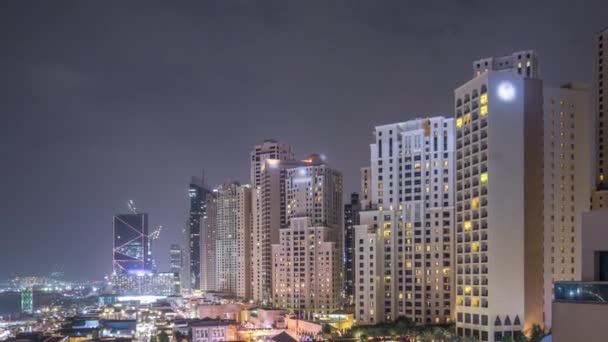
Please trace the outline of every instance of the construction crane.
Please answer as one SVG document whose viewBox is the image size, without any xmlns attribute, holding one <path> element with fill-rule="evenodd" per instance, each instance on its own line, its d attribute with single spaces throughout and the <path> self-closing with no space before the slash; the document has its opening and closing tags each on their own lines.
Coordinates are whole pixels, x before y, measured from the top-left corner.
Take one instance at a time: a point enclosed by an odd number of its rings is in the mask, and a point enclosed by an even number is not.
<svg viewBox="0 0 608 342">
<path fill-rule="evenodd" d="M 159 239 L 161 231 L 162 231 L 162 225 L 159 225 L 158 229 L 155 230 L 150 233 L 149 236 L 150 240 L 155 240 Z"/>
<path fill-rule="evenodd" d="M 159 225 L 158 229 L 155 230 L 148 234 L 149 239 L 148 240 L 149 248 L 150 260 L 152 267 L 153 272 L 157 272 L 157 267 L 156 260 L 154 257 L 158 246 L 157 246 L 161 231 L 162 231 L 162 225 Z"/>
</svg>

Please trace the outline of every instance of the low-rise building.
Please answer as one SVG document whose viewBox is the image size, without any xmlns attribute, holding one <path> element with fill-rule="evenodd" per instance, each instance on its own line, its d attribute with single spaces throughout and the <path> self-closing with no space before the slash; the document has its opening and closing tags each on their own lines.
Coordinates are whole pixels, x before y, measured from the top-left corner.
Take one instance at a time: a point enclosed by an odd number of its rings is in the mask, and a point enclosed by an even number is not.
<svg viewBox="0 0 608 342">
<path fill-rule="evenodd" d="M 232 320 L 212 319 L 201 319 L 189 323 L 190 328 L 191 340 L 193 342 L 213 342 L 236 341 L 239 339 L 237 337 L 238 323 Z"/>
</svg>

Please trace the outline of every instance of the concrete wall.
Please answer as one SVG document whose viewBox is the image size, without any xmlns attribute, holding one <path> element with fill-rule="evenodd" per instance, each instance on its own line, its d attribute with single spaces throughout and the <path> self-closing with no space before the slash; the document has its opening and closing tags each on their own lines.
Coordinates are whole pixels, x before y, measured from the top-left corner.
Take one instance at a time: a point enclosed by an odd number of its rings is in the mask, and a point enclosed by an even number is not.
<svg viewBox="0 0 608 342">
<path fill-rule="evenodd" d="M 597 342 L 603 342 L 608 341 L 608 332 L 605 325 L 608 321 L 608 304 L 582 303 L 553 302 L 553 320 L 552 324 L 553 342 L 570 342 L 574 341 Z"/>
</svg>

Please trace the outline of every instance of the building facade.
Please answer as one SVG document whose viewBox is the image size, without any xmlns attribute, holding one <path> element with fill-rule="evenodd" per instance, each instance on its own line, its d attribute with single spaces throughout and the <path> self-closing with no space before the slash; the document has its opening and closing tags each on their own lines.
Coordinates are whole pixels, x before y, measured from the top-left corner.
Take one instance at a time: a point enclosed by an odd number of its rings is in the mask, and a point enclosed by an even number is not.
<svg viewBox="0 0 608 342">
<path fill-rule="evenodd" d="M 360 182 L 361 180 L 360 189 L 360 201 L 362 210 L 367 210 L 371 209 L 371 189 L 370 191 L 371 184 L 371 180 L 372 176 L 370 167 L 364 167 L 360 169 Z"/>
<path fill-rule="evenodd" d="M 524 75 L 515 67 L 498 69 L 487 69 L 455 90 L 456 132 L 457 136 L 456 159 L 456 325 L 459 336 L 471 336 L 482 341 L 499 341 L 505 336 L 519 335 L 533 324 L 542 324 L 543 222 L 543 117 L 542 81 L 532 78 L 534 69 Z"/>
<path fill-rule="evenodd" d="M 236 341 L 240 341 L 237 335 L 238 323 L 234 321 L 217 319 L 200 319 L 202 320 L 194 321 L 189 323 L 190 334 L 192 342 L 215 342 Z"/>
<path fill-rule="evenodd" d="M 272 246 L 273 260 L 273 302 L 276 307 L 290 309 L 301 313 L 306 312 L 326 314 L 332 313 L 341 308 L 342 280 L 341 274 L 342 266 L 342 259 L 333 233 L 329 227 L 315 227 L 309 217 L 293 217 L 289 227 L 281 229 L 279 243 Z"/>
<path fill-rule="evenodd" d="M 278 230 L 285 221 L 284 213 L 285 197 L 283 181 L 284 173 L 281 165 L 294 160 L 294 154 L 290 145 L 270 139 L 255 145 L 250 155 L 250 163 L 252 192 L 252 221 L 251 234 L 253 242 L 251 248 L 251 269 L 252 297 L 255 301 L 266 304 L 271 303 L 272 289 L 271 245 L 278 242 L 279 237 Z"/>
<path fill-rule="evenodd" d="M 148 230 L 148 215 L 144 213 L 133 213 L 131 214 L 119 214 L 114 217 L 113 234 L 114 238 L 113 255 L 113 274 L 131 274 L 148 272 L 152 272 L 152 267 Z"/>
<path fill-rule="evenodd" d="M 236 280 L 236 293 L 237 297 L 247 300 L 252 299 L 252 246 L 253 242 L 251 237 L 252 215 L 252 193 L 250 185 L 242 185 L 237 188 L 236 195 L 236 228 L 237 254 L 236 259 L 237 263 Z"/>
<path fill-rule="evenodd" d="M 608 181 L 607 177 L 608 169 L 608 121 L 607 106 L 606 94 L 603 93 L 604 88 L 603 83 L 608 76 L 608 63 L 604 63 L 608 54 L 608 27 L 595 35 L 594 44 L 594 68 L 593 72 L 595 81 L 595 93 L 594 97 L 596 101 L 595 136 L 595 180 L 596 188 L 593 194 L 592 203 L 592 209 L 603 209 L 608 208 Z"/>
<path fill-rule="evenodd" d="M 171 244 L 169 252 L 170 272 L 174 277 L 175 289 L 175 293 L 181 293 L 183 273 L 183 266 L 184 268 L 182 249 L 180 245 L 176 244 Z"/>
<path fill-rule="evenodd" d="M 132 274 L 114 274 L 110 276 L 110 283 L 113 294 L 122 295 L 135 295 L 168 296 L 177 294 L 174 274 L 169 272 L 165 273 L 158 273 Z"/>
<path fill-rule="evenodd" d="M 286 202 L 286 223 L 280 230 L 278 243 L 272 245 L 273 266 L 273 303 L 280 307 L 301 311 L 328 313 L 335 311 L 342 306 L 343 266 L 342 258 L 343 234 L 342 174 L 329 167 L 319 155 L 311 155 L 299 162 L 285 167 L 284 178 Z"/>
<path fill-rule="evenodd" d="M 354 304 L 354 264 L 353 266 L 354 258 L 354 245 L 355 229 L 354 227 L 360 224 L 359 213 L 361 210 L 361 203 L 359 199 L 359 194 L 353 192 L 350 197 L 350 202 L 344 205 L 344 291 L 346 303 L 349 307 Z"/>
<path fill-rule="evenodd" d="M 207 202 L 212 195 L 211 191 L 206 185 L 204 179 L 199 179 L 193 176 L 189 186 L 188 194 L 190 205 L 188 220 L 186 230 L 186 237 L 184 255 L 184 260 L 187 270 L 184 275 L 184 280 L 185 290 L 192 291 L 201 290 L 202 286 L 201 279 L 201 272 L 202 268 L 201 259 L 203 255 L 201 243 L 203 235 L 202 236 L 203 219 L 207 214 Z"/>
<path fill-rule="evenodd" d="M 205 192 L 203 204 L 203 215 L 201 218 L 201 236 L 200 241 L 201 249 L 200 272 L 201 276 L 200 286 L 200 290 L 204 292 L 212 291 L 216 291 L 217 283 L 217 216 L 217 201 L 216 190 L 209 192 Z"/>
<path fill-rule="evenodd" d="M 581 276 L 581 262 L 580 258 L 582 213 L 589 210 L 593 185 L 593 173 L 591 157 L 593 153 L 592 104 L 590 87 L 583 84 L 571 83 L 558 88 L 552 87 L 544 87 L 544 242 L 544 317 L 545 327 L 551 327 L 552 316 L 551 312 L 553 297 L 553 284 L 557 281 L 570 281 L 579 280 Z"/>
<path fill-rule="evenodd" d="M 454 159 L 455 143 L 453 118 L 433 117 L 376 127 L 374 133 L 375 142 L 371 146 L 371 206 L 378 209 L 360 212 L 360 225 L 355 231 L 355 296 L 357 324 L 372 324 L 392 321 L 400 317 L 408 317 L 418 324 L 443 324 L 452 322 L 454 238 Z"/>
<path fill-rule="evenodd" d="M 233 182 L 227 182 L 215 189 L 216 197 L 216 211 L 217 215 L 216 222 L 216 232 L 215 267 L 216 281 L 215 290 L 228 293 L 235 295 L 237 288 L 237 220 L 238 215 L 237 210 L 237 189 L 241 186 L 237 183 Z"/>
</svg>

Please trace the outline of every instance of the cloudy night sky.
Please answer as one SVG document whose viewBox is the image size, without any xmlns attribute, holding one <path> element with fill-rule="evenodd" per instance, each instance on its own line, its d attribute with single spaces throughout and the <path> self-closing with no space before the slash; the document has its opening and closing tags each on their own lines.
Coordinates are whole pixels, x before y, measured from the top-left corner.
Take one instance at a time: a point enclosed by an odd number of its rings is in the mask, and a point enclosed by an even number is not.
<svg viewBox="0 0 608 342">
<path fill-rule="evenodd" d="M 329 163 L 344 173 L 346 194 L 358 190 L 358 169 L 368 163 L 372 128 L 377 125 L 437 114 L 452 115 L 453 90 L 472 76 L 471 64 L 474 59 L 534 48 L 540 56 L 540 71 L 545 83 L 557 85 L 573 80 L 592 82 L 593 33 L 608 26 L 608 1 L 464 1 L 241 1 L 0 1 L 0 187 L 0 280 L 19 275 L 45 275 L 56 265 L 64 265 L 67 277 L 100 278 L 112 270 L 112 215 L 127 211 L 126 200 L 133 199 L 141 211 L 149 212 L 151 226 L 164 225 L 157 257 L 162 270 L 168 268 L 168 245 L 180 241 L 188 210 L 187 184 L 190 178 L 205 169 L 210 184 L 215 185 L 228 179 L 249 182 L 249 153 L 254 143 L 268 137 L 291 143 L 299 157 L 311 152 L 326 153 Z"/>
</svg>

